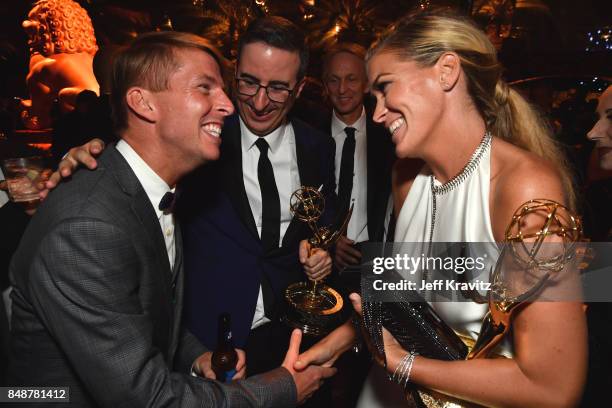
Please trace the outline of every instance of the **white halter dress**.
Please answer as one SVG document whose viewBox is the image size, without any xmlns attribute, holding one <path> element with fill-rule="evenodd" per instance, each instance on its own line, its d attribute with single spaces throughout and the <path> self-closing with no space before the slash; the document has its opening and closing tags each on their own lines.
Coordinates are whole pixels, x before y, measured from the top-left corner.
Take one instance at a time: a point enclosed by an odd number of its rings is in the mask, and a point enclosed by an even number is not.
<svg viewBox="0 0 612 408">
<path fill-rule="evenodd" d="M 486 246 L 487 271 L 496 262 L 499 252 L 494 237 L 490 219 L 489 205 L 491 142 L 490 136 L 487 134 L 466 166 L 459 175 L 443 185 L 433 178 L 431 170 L 426 164 L 415 179 L 401 208 L 397 221 L 394 240 L 396 244 L 403 242 L 409 243 L 450 242 L 467 242 L 492 243 Z M 488 309 L 488 305 L 471 302 L 433 302 L 432 306 L 442 319 L 455 331 L 476 339 L 482 320 Z M 399 386 L 390 382 L 382 369 L 376 365 L 371 371 L 364 385 L 357 407 L 362 408 L 412 406 L 405 398 Z M 435 205 L 432 187 L 432 180 L 435 192 Z M 483 277 L 488 280 L 488 273 Z"/>
</svg>

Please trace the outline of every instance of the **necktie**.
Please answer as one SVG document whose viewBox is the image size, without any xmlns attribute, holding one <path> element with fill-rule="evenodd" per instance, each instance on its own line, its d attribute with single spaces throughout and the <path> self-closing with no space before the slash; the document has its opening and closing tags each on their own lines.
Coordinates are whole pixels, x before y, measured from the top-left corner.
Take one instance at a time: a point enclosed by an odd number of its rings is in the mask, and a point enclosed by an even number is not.
<svg viewBox="0 0 612 408">
<path fill-rule="evenodd" d="M 353 184 L 354 164 L 355 142 L 355 128 L 347 127 L 344 130 L 346 134 L 346 138 L 343 145 L 339 178 L 338 197 L 341 211 L 346 212 L 350 206 L 351 195 Z"/>
<path fill-rule="evenodd" d="M 263 247 L 266 252 L 279 247 L 280 233 L 280 204 L 279 195 L 274 176 L 272 165 L 268 157 L 268 152 L 269 146 L 265 139 L 259 138 L 255 144 L 260 151 L 260 155 L 258 163 L 258 177 L 262 199 L 262 218 L 261 239 Z"/>
<path fill-rule="evenodd" d="M 158 206 L 159 210 L 166 214 L 166 215 L 173 212 L 174 208 L 175 200 L 175 195 L 173 192 L 169 191 L 164 194 L 164 195 L 160 201 L 159 205 Z"/>
<path fill-rule="evenodd" d="M 258 163 L 258 177 L 262 199 L 262 218 L 261 239 L 264 253 L 279 247 L 280 233 L 280 202 L 279 195 L 274 176 L 272 165 L 267 155 L 269 146 L 265 139 L 259 138 L 255 144 L 260 151 L 260 155 Z M 265 316 L 274 321 L 275 311 L 275 301 L 271 285 L 268 276 L 264 273 L 261 278 L 261 284 L 264 306 L 264 310 Z"/>
</svg>

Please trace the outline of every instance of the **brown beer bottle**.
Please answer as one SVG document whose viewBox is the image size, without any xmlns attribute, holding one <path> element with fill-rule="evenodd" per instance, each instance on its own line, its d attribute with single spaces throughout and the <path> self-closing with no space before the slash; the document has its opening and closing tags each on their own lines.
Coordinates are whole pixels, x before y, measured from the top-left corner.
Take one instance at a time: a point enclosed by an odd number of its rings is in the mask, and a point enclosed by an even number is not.
<svg viewBox="0 0 612 408">
<path fill-rule="evenodd" d="M 223 313 L 219 315 L 218 324 L 218 339 L 217 346 L 211 357 L 211 364 L 217 380 L 221 382 L 230 382 L 236 373 L 235 367 L 238 361 L 238 355 L 234 348 L 232 340 L 231 323 L 230 313 Z"/>
</svg>

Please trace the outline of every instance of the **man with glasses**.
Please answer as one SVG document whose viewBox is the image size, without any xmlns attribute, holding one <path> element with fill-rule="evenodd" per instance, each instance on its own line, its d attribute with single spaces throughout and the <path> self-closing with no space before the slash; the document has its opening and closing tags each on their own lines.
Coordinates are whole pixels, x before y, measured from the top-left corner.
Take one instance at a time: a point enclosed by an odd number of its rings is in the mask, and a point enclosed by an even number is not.
<svg viewBox="0 0 612 408">
<path fill-rule="evenodd" d="M 241 78 L 236 77 L 237 91 L 240 95 L 251 97 L 257 95 L 260 89 L 264 89 L 269 100 L 274 103 L 285 104 L 289 98 L 294 92 L 297 89 L 289 89 L 285 83 L 272 83 L 266 86 L 260 84 L 257 79 L 251 78 L 248 75 L 242 74 L 246 77 Z"/>
<path fill-rule="evenodd" d="M 212 167 L 202 169 L 186 183 L 179 209 L 183 216 L 187 276 L 185 312 L 188 326 L 208 347 L 215 347 L 214 327 L 219 313 L 231 312 L 235 345 L 246 348 L 248 375 L 266 371 L 283 360 L 281 349 L 286 349 L 290 331 L 280 320 L 285 309 L 284 290 L 291 284 L 305 279 L 304 270 L 310 279 L 320 279 L 331 272 L 331 259 L 326 251 L 316 250 L 309 258 L 305 239 L 310 235 L 307 226 L 293 217 L 289 209 L 290 195 L 302 186 L 322 187 L 330 210 L 334 205 L 333 143 L 330 138 L 296 119 L 287 116 L 302 88 L 308 57 L 303 35 L 294 24 L 280 17 L 267 17 L 253 22 L 241 38 L 234 81 L 238 114 L 227 119 L 223 131 L 221 160 Z M 327 210 L 326 221 L 331 224 L 333 214 Z"/>
</svg>

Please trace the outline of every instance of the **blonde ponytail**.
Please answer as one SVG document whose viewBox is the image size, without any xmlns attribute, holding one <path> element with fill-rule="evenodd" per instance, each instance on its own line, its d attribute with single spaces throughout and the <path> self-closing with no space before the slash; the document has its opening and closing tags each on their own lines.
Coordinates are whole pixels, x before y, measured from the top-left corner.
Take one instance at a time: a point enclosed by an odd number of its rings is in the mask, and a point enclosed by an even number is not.
<svg viewBox="0 0 612 408">
<path fill-rule="evenodd" d="M 543 114 L 526 100 L 516 91 L 500 80 L 496 88 L 495 100 L 497 105 L 497 118 L 491 124 L 490 129 L 492 133 L 515 145 L 533 153 L 556 166 L 563 185 L 568 206 L 575 210 L 576 199 L 571 166 L 560 145 L 552 136 L 552 129 Z M 505 103 L 497 103 L 499 101 L 505 101 Z"/>
</svg>

